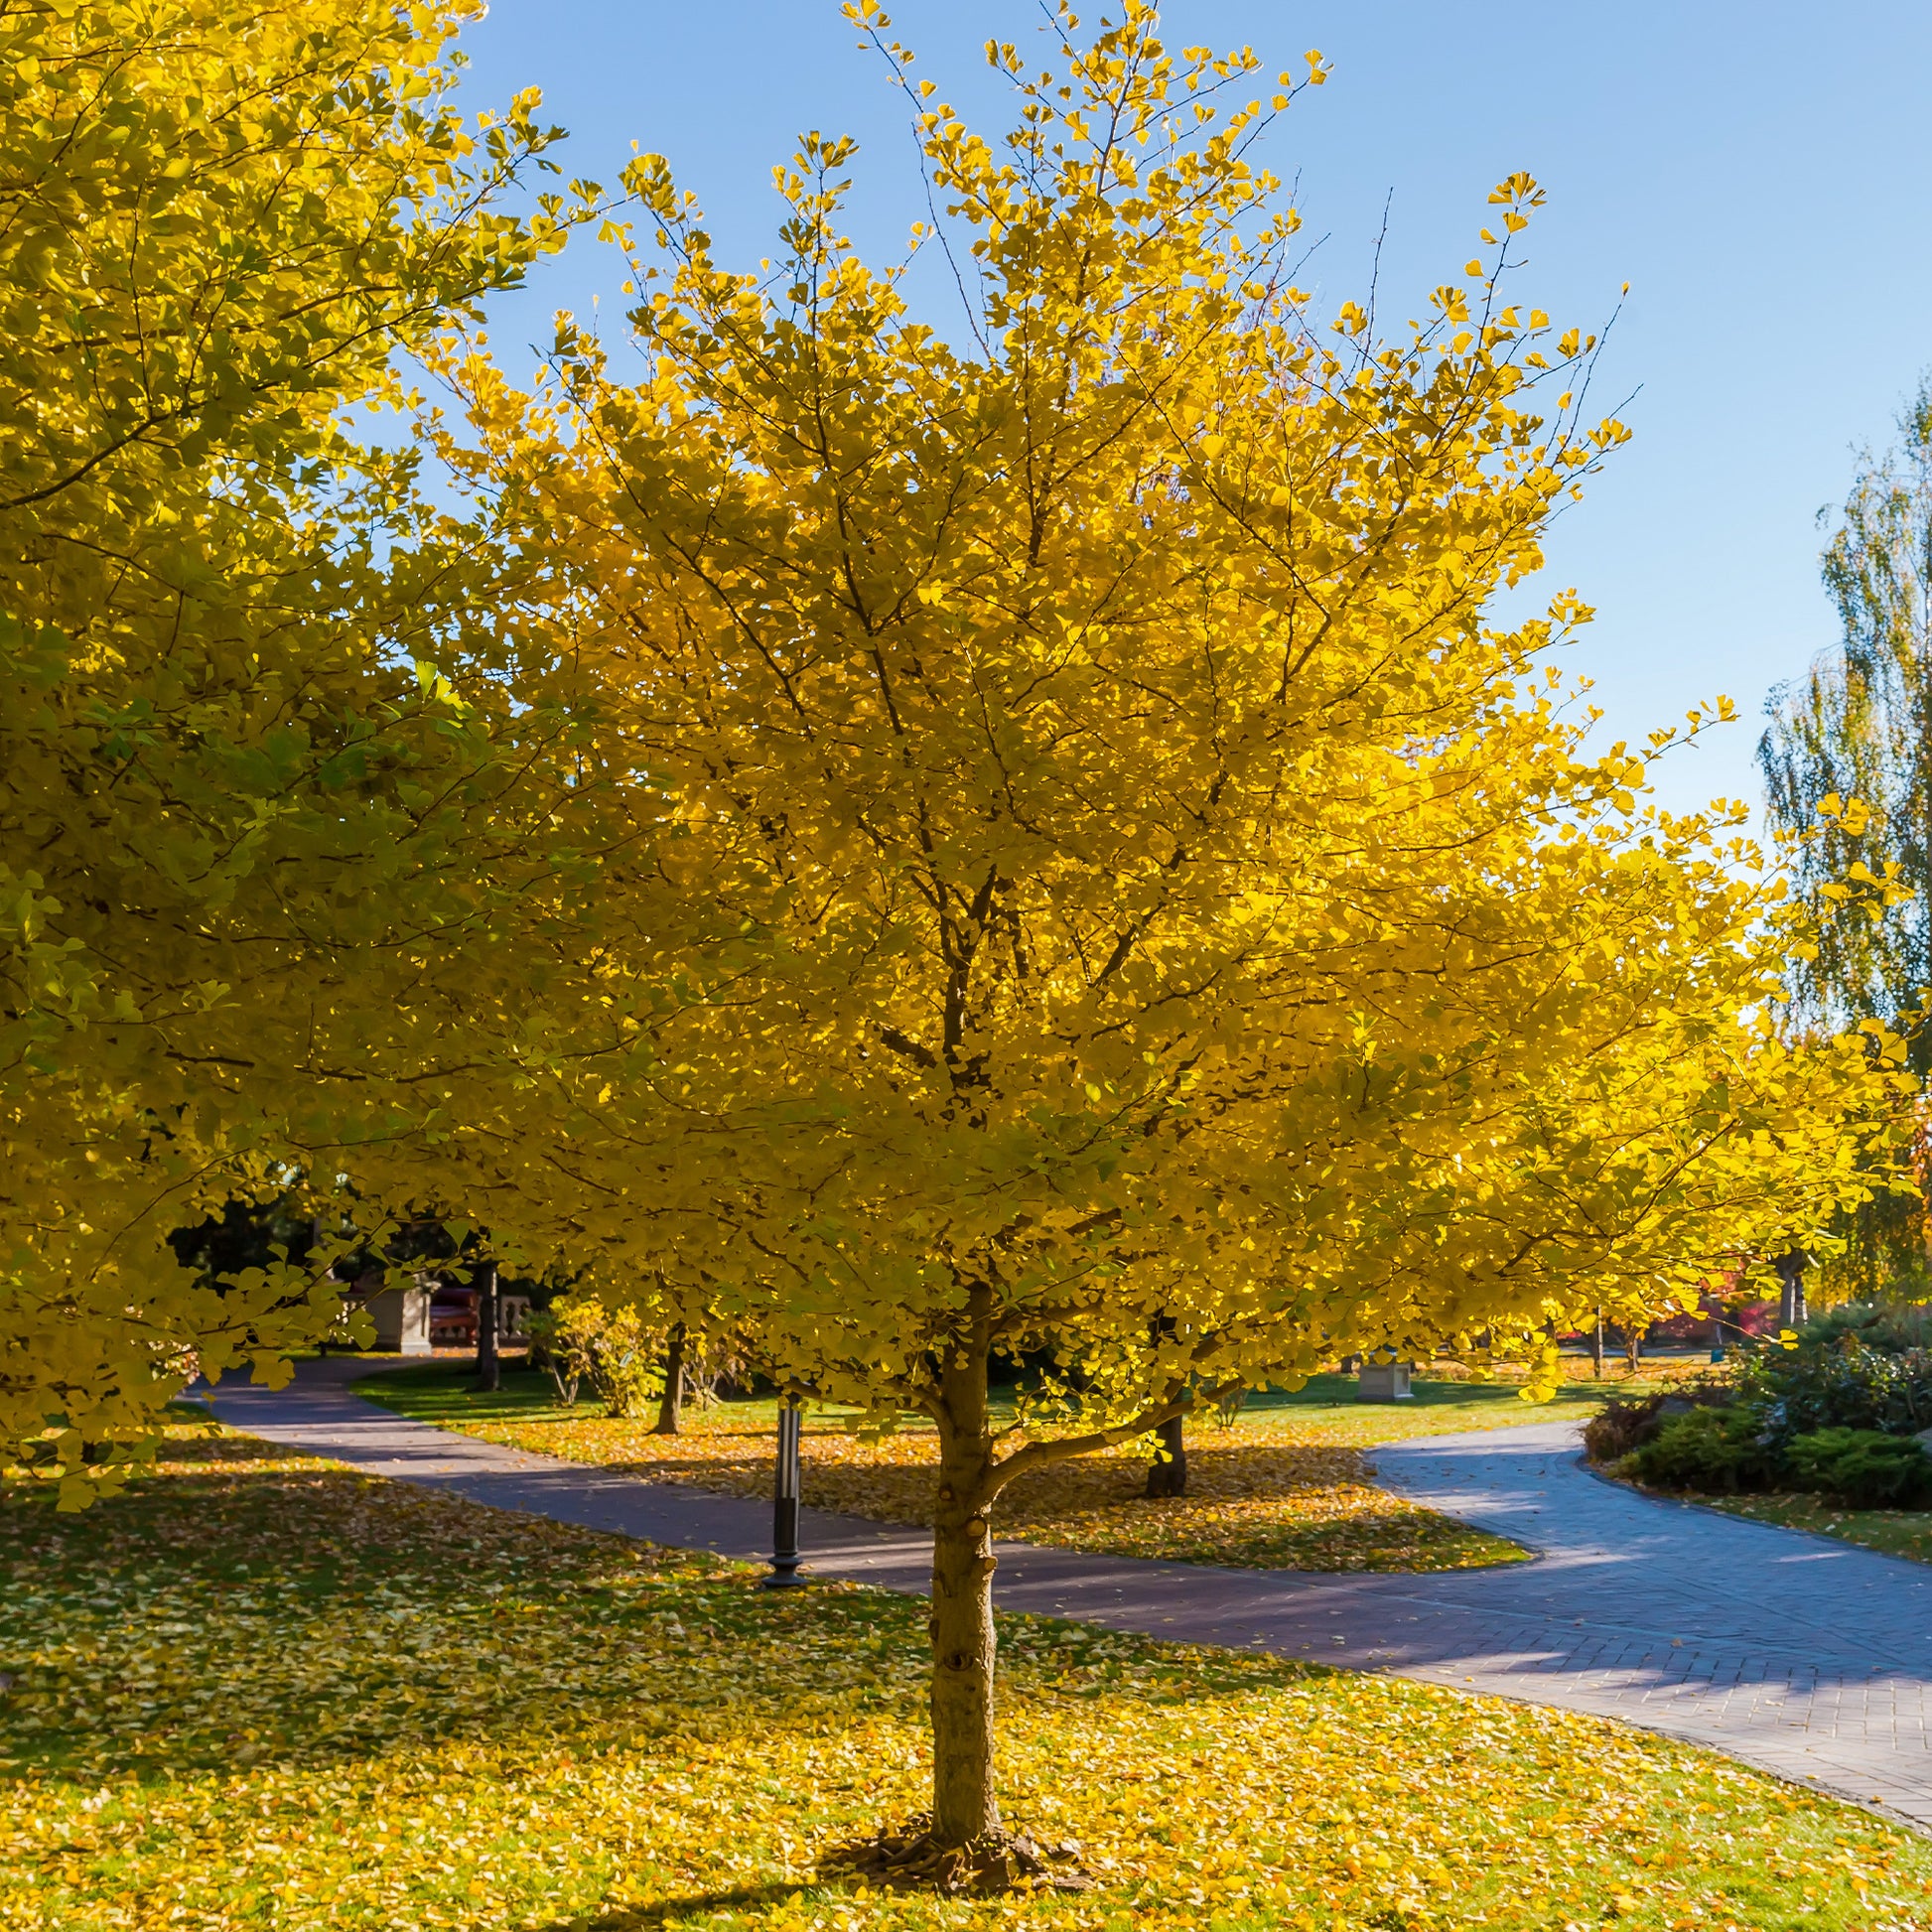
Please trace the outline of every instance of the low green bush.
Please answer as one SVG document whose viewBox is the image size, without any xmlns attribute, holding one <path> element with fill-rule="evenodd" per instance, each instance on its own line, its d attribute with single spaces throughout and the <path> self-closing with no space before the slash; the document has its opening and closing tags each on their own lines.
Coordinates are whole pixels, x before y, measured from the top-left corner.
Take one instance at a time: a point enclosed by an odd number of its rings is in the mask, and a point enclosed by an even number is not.
<svg viewBox="0 0 1932 1932">
<path fill-rule="evenodd" d="M 1667 1419 L 1655 1437 L 1622 1459 L 1618 1470 L 1652 1486 L 1715 1493 L 1729 1493 L 1768 1486 L 1778 1474 L 1780 1459 L 1774 1448 L 1764 1442 L 1757 1417 L 1744 1409 L 1702 1407 Z"/>
<path fill-rule="evenodd" d="M 1784 1452 L 1791 1479 L 1798 1486 L 1830 1495 L 1855 1508 L 1915 1508 L 1932 1499 L 1932 1459 L 1917 1441 L 1868 1430 L 1830 1428 L 1793 1438 Z"/>
</svg>

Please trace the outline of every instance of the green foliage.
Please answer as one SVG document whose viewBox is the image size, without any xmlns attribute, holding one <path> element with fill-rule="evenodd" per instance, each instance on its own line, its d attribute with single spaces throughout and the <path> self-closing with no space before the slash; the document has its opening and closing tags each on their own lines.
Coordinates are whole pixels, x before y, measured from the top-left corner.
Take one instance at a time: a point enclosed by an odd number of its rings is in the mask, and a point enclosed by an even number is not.
<svg viewBox="0 0 1932 1932">
<path fill-rule="evenodd" d="M 1584 1442 L 1587 1452 L 1596 1462 L 1611 1463 L 1656 1439 L 1666 1424 L 1692 1404 L 1725 1406 L 1732 1400 L 1729 1389 L 1719 1386 L 1687 1385 L 1627 1397 L 1610 1396 L 1600 1411 L 1585 1425 Z"/>
<path fill-rule="evenodd" d="M 1899 1354 L 1932 1347 L 1932 1309 L 1886 1302 L 1858 1301 L 1840 1304 L 1810 1318 L 1796 1336 L 1801 1349 L 1829 1347 L 1851 1334 L 1864 1347 L 1886 1353 Z"/>
<path fill-rule="evenodd" d="M 1719 1495 L 1777 1488 L 1821 1491 L 1857 1508 L 1916 1508 L 1932 1500 L 1932 1461 L 1914 1436 L 1932 1417 L 1932 1355 L 1915 1343 L 1919 1325 L 1910 1312 L 1864 1309 L 1840 1311 L 1810 1324 L 1798 1349 L 1763 1351 L 1746 1362 L 1726 1406 L 1711 1406 L 1725 1393 L 1715 1388 L 1696 1392 L 1706 1405 L 1684 1411 L 1682 1396 L 1613 1403 L 1586 1428 L 1586 1446 L 1599 1461 L 1620 1457 L 1619 1471 L 1651 1485 Z"/>
<path fill-rule="evenodd" d="M 1775 690 L 1759 752 L 1771 830 L 1787 848 L 1800 894 L 1817 916 L 1814 940 L 1791 950 L 1786 973 L 1801 1017 L 1831 1026 L 1874 1015 L 1905 1030 L 1932 982 L 1932 379 L 1928 379 L 1898 417 L 1899 443 L 1882 457 L 1867 451 L 1824 562 L 1823 581 L 1839 612 L 1842 635 L 1802 679 Z M 1924 1169 L 1895 1146 L 1872 1167 L 1898 1184 L 1841 1209 L 1834 1232 L 1848 1243 L 1842 1254 L 1822 1257 L 1821 1285 L 1830 1293 L 1927 1293 Z M 1921 1082 L 1932 1072 L 1932 1031 L 1919 1029 L 1909 1042 L 1909 1063 Z"/>
<path fill-rule="evenodd" d="M 1914 1508 L 1932 1500 L 1932 1459 L 1917 1441 L 1870 1430 L 1833 1428 L 1795 1437 L 1785 1449 L 1785 1459 L 1795 1486 L 1835 1495 L 1854 1508 Z"/>
<path fill-rule="evenodd" d="M 1738 1375 L 1737 1395 L 1769 1440 L 1782 1442 L 1823 1429 L 1846 1428 L 1906 1436 L 1932 1426 L 1932 1352 L 1915 1346 L 1893 1351 L 1866 1345 L 1856 1331 L 1829 1342 L 1803 1346 L 1791 1351 L 1765 1350 L 1749 1358 Z"/>
<path fill-rule="evenodd" d="M 1621 1470 L 1652 1486 L 1727 1494 L 1769 1485 L 1781 1466 L 1775 1448 L 1765 1442 L 1757 1417 L 1742 1408 L 1699 1408 L 1666 1420 L 1655 1437 L 1634 1450 L 1620 1465 Z"/>
<path fill-rule="evenodd" d="M 1932 976 L 1932 384 L 1930 380 L 1899 415 L 1899 446 L 1881 457 L 1867 451 L 1824 562 L 1824 583 L 1840 614 L 1841 641 L 1818 659 L 1804 679 L 1773 692 L 1770 724 L 1758 746 L 1771 826 L 1790 846 L 1799 886 L 1820 913 L 1815 955 L 1791 960 L 1792 989 L 1811 1017 L 1836 1022 L 1875 1014 L 1894 1020 L 1915 1010 Z M 1932 1035 L 1912 1047 L 1912 1065 L 1922 1076 L 1932 1065 Z M 1894 871 L 1908 891 L 1889 895 L 1878 884 Z"/>
</svg>

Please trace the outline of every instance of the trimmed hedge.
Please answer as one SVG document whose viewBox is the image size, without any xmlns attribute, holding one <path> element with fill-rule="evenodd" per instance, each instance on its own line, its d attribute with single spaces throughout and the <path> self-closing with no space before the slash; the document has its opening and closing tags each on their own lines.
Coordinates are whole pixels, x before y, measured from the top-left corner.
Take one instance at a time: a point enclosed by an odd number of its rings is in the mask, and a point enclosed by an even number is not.
<svg viewBox="0 0 1932 1932">
<path fill-rule="evenodd" d="M 1761 1417 L 1740 1406 L 1726 1409 L 1699 1409 L 1666 1420 L 1656 1436 L 1617 1462 L 1617 1472 L 1654 1487 L 1713 1494 L 1781 1488 L 1815 1491 L 1855 1508 L 1920 1508 L 1932 1502 L 1932 1457 L 1917 1440 L 1868 1430 L 1832 1428 L 1801 1435 L 1781 1444 L 1766 1433 Z"/>
<path fill-rule="evenodd" d="M 1834 1496 L 1854 1508 L 1919 1508 L 1932 1499 L 1932 1461 L 1919 1442 L 1874 1431 L 1833 1428 L 1794 1438 L 1784 1456 L 1797 1486 Z"/>
<path fill-rule="evenodd" d="M 1620 1466 L 1621 1471 L 1654 1486 L 1725 1494 L 1770 1486 L 1780 1471 L 1781 1458 L 1774 1447 L 1763 1442 L 1756 1417 L 1739 1408 L 1699 1408 L 1665 1421 L 1655 1438 L 1630 1453 Z"/>
</svg>

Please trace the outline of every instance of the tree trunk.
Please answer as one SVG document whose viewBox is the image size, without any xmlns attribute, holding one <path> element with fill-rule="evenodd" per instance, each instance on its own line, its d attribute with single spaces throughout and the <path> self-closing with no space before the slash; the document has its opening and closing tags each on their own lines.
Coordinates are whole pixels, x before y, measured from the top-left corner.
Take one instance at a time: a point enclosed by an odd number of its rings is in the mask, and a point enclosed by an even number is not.
<svg viewBox="0 0 1932 1932">
<path fill-rule="evenodd" d="M 1597 1311 L 1591 1343 L 1591 1356 L 1594 1376 L 1600 1380 L 1603 1372 L 1604 1360 L 1604 1324 L 1601 1311 Z"/>
<path fill-rule="evenodd" d="M 501 1384 L 497 1329 L 498 1321 L 497 1265 L 493 1260 L 479 1264 L 473 1271 L 472 1281 L 476 1296 L 477 1335 L 476 1360 L 476 1389 L 480 1392 L 496 1392 Z"/>
<path fill-rule="evenodd" d="M 681 1322 L 674 1325 L 670 1333 L 667 1354 L 664 1389 L 657 1418 L 651 1434 L 674 1437 L 680 1434 L 685 1359 L 687 1340 L 685 1324 Z"/>
<path fill-rule="evenodd" d="M 1183 1437 L 1184 1420 L 1176 1415 L 1159 1426 L 1157 1433 L 1161 1454 L 1149 1467 L 1145 1493 L 1147 1499 L 1171 1499 L 1184 1496 L 1186 1489 L 1186 1460 Z"/>
<path fill-rule="evenodd" d="M 1804 1277 L 1808 1257 L 1800 1251 L 1793 1251 L 1777 1258 L 1773 1264 L 1780 1278 L 1780 1324 L 1782 1328 L 1794 1330 L 1803 1325 L 1808 1317 L 1804 1285 Z"/>
<path fill-rule="evenodd" d="M 993 1701 L 996 1643 L 992 1603 L 993 1558 L 989 1515 L 993 1444 L 987 1406 L 988 1361 L 985 1347 L 962 1347 L 941 1370 L 940 1480 L 935 1500 L 930 1634 L 932 1650 L 930 1709 L 933 1736 L 932 1841 L 949 1850 L 1001 1829 L 994 1780 Z"/>
</svg>

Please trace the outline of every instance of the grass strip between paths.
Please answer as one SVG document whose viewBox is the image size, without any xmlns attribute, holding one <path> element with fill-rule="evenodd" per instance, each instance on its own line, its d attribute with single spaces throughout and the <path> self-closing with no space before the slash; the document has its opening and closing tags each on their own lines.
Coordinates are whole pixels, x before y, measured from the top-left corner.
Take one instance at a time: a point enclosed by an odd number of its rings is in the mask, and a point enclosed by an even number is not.
<svg viewBox="0 0 1932 1932">
<path fill-rule="evenodd" d="M 1189 1494 L 1171 1502 L 1144 1499 L 1149 1448 L 1134 1442 L 1022 1477 L 1002 1497 L 995 1514 L 998 1534 L 1036 1543 L 1124 1557 L 1326 1572 L 1431 1572 L 1520 1561 L 1520 1546 L 1378 1489 L 1366 1449 L 1379 1441 L 1587 1417 L 1615 1383 L 1568 1385 L 1553 1404 L 1526 1406 L 1511 1386 L 1421 1382 L 1417 1400 L 1394 1406 L 1355 1402 L 1352 1379 L 1326 1375 L 1293 1396 L 1272 1393 L 1252 1400 L 1232 1429 L 1198 1425 L 1189 1432 Z M 512 1370 L 497 1393 L 477 1394 L 466 1363 L 443 1362 L 370 1373 L 356 1392 L 403 1415 L 512 1447 L 740 1497 L 770 1494 L 774 1406 L 770 1401 L 734 1401 L 687 1410 L 681 1436 L 652 1435 L 649 1419 L 610 1419 L 588 1395 L 573 1408 L 560 1403 L 546 1374 Z M 937 1439 L 920 1418 L 876 1441 L 862 1440 L 846 1415 L 813 1410 L 805 1423 L 804 1497 L 807 1504 L 882 1521 L 929 1524 Z"/>
<path fill-rule="evenodd" d="M 1883 1554 L 1923 1563 L 1932 1562 L 1932 1511 L 1872 1510 L 1851 1508 L 1813 1494 L 1774 1493 L 1722 1496 L 1699 1494 L 1681 1498 L 1750 1520 L 1835 1538 Z"/>
</svg>

